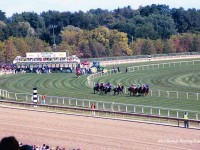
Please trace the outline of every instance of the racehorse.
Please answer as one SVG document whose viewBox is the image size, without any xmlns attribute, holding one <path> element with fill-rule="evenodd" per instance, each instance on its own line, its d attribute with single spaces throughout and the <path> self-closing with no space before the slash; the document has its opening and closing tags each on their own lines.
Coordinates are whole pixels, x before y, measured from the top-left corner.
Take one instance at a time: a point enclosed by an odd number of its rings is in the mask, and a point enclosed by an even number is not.
<svg viewBox="0 0 200 150">
<path fill-rule="evenodd" d="M 76 75 L 78 79 L 82 74 L 80 73 L 82 72 L 76 72 Z"/>
<path fill-rule="evenodd" d="M 137 91 L 137 89 L 133 87 L 129 87 L 128 90 L 130 93 L 130 97 L 132 93 L 134 97 L 135 95 L 136 97 Z"/>
<path fill-rule="evenodd" d="M 128 90 L 130 93 L 130 97 L 132 93 L 134 97 L 135 96 L 146 96 L 149 92 L 149 86 L 147 85 L 142 85 L 144 86 L 134 87 L 129 87 Z"/>
<path fill-rule="evenodd" d="M 124 92 L 124 86 L 122 85 L 123 86 L 118 85 L 118 87 L 113 88 L 114 94 L 115 96 L 116 92 L 118 94 L 124 94 L 123 90 Z"/>
<path fill-rule="evenodd" d="M 97 91 L 98 94 L 100 91 L 100 86 L 96 86 L 92 89 L 94 90 L 94 95 Z"/>
<path fill-rule="evenodd" d="M 94 94 L 95 94 L 95 90 L 96 91 L 101 94 L 102 94 L 105 93 L 103 94 L 112 93 L 112 88 L 111 87 L 103 86 L 96 86 L 92 89 L 94 90 Z"/>
<path fill-rule="evenodd" d="M 77 67 L 76 70 L 76 75 L 78 79 L 82 74 L 81 71 L 81 69 Z"/>
<path fill-rule="evenodd" d="M 105 94 L 109 93 L 112 94 L 112 88 L 110 87 L 104 87 L 104 92 Z"/>
</svg>

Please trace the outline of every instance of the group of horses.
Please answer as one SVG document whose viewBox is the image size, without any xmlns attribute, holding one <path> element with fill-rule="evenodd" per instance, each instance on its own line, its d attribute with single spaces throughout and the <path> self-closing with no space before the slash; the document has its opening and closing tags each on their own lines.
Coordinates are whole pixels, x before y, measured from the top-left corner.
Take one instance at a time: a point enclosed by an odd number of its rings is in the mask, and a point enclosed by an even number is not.
<svg viewBox="0 0 200 150">
<path fill-rule="evenodd" d="M 93 88 L 94 92 L 94 94 L 97 93 L 101 94 L 105 94 L 109 93 L 112 94 L 113 92 L 113 95 L 119 94 L 123 94 L 124 92 L 124 86 L 121 86 L 117 85 L 119 86 L 114 88 L 107 86 L 96 86 Z"/>
<path fill-rule="evenodd" d="M 136 96 L 146 96 L 149 92 L 149 85 L 142 84 L 144 85 L 140 85 L 136 86 L 132 85 L 132 86 L 128 88 L 128 90 L 130 94 L 131 97 L 131 95 Z"/>
<path fill-rule="evenodd" d="M 119 85 L 116 87 L 112 88 L 108 86 L 96 86 L 93 88 L 94 92 L 94 94 L 97 93 L 101 94 L 105 94 L 109 93 L 115 95 L 124 94 L 124 87 L 123 85 Z M 128 88 L 129 93 L 130 97 L 131 95 L 136 96 L 146 96 L 149 92 L 149 86 L 147 85 L 143 85 L 141 86 L 132 86 Z"/>
</svg>

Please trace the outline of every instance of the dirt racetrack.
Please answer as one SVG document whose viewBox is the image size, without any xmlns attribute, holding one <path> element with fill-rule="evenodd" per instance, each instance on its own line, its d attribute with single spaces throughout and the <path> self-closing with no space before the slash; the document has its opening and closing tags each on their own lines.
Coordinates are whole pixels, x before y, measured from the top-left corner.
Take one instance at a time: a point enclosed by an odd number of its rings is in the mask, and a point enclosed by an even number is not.
<svg viewBox="0 0 200 150">
<path fill-rule="evenodd" d="M 44 143 L 50 145 L 50 147 L 54 147 L 58 145 L 67 149 L 76 149 L 80 147 L 84 150 L 153 150 L 177 150 L 200 149 L 200 130 L 189 129 L 167 126 L 134 122 L 121 121 L 89 117 L 61 114 L 42 112 L 15 109 L 7 108 L 0 107 L 0 138 L 13 135 L 17 138 L 17 140 L 23 143 L 41 145 Z"/>
</svg>

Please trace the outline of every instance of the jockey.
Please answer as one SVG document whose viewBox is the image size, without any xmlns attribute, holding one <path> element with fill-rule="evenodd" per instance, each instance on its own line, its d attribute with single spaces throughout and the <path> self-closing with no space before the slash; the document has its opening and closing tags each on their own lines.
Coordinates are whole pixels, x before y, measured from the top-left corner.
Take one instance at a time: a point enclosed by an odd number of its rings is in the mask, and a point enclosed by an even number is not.
<svg viewBox="0 0 200 150">
<path fill-rule="evenodd" d="M 132 83 L 131 88 L 133 88 L 134 90 L 135 86 L 134 83 L 133 85 Z"/>
<path fill-rule="evenodd" d="M 121 90 L 121 88 L 120 84 L 118 84 L 117 89 L 120 90 Z"/>
<path fill-rule="evenodd" d="M 112 86 L 108 81 L 107 86 L 109 88 L 113 87 Z"/>
<path fill-rule="evenodd" d="M 100 87 L 104 87 L 104 83 L 102 82 L 100 85 Z"/>
<path fill-rule="evenodd" d="M 95 87 L 99 87 L 99 83 L 97 82 L 95 85 Z"/>
</svg>

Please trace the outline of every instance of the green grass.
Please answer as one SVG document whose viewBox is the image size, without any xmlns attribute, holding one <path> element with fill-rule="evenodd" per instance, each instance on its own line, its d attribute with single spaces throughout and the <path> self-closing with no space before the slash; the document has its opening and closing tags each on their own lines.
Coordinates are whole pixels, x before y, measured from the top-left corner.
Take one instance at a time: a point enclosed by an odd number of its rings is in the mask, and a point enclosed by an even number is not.
<svg viewBox="0 0 200 150">
<path fill-rule="evenodd" d="M 131 97 L 128 95 L 103 95 L 93 94 L 93 90 L 87 85 L 87 76 L 83 76 L 77 80 L 75 74 L 64 74 L 60 73 L 56 74 L 24 74 L 6 75 L 0 76 L 0 89 L 4 89 L 11 92 L 22 93 L 32 93 L 32 88 L 37 86 L 39 94 L 45 94 L 51 96 L 70 97 L 110 102 L 116 102 L 132 104 L 139 105 L 143 105 L 159 107 L 179 109 L 193 110 L 198 111 L 200 110 L 200 100 L 197 101 L 195 96 L 187 100 L 185 94 L 183 93 L 190 92 L 198 93 L 200 90 L 199 82 L 200 84 L 200 76 L 199 65 L 194 65 L 190 64 L 182 66 L 168 67 L 157 69 L 152 69 L 137 71 L 126 74 L 124 73 L 126 67 L 143 65 L 148 64 L 169 62 L 171 61 L 164 61 L 160 62 L 148 62 L 131 64 L 119 65 L 122 72 L 123 73 L 119 73 L 96 78 L 95 81 L 104 82 L 110 82 L 115 85 L 119 83 L 123 83 L 127 87 L 134 83 L 135 84 L 139 84 L 148 83 L 151 90 L 178 91 L 184 94 L 180 95 L 178 100 L 175 94 L 167 98 L 167 95 L 161 94 L 161 97 L 155 94 L 154 93 L 152 97 L 149 95 L 145 97 Z M 113 66 L 108 66 L 108 69 L 113 68 Z M 172 62 L 179 61 L 181 60 L 173 60 Z"/>
</svg>

